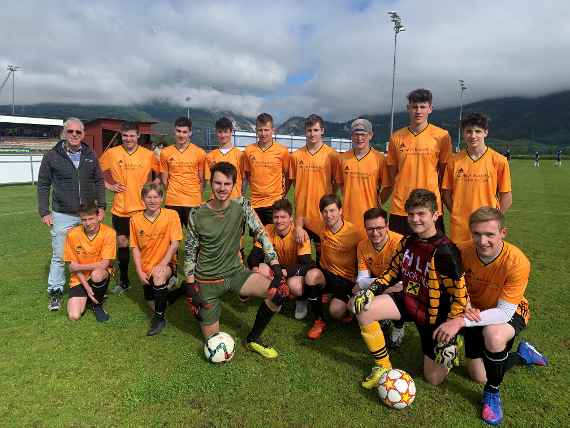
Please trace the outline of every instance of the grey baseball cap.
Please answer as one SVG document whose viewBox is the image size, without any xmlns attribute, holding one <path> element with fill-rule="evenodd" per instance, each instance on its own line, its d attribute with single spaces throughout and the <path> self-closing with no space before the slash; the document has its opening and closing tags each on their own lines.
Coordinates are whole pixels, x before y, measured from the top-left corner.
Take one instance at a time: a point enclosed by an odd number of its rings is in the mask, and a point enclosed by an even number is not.
<svg viewBox="0 0 570 428">
<path fill-rule="evenodd" d="M 372 131 L 372 125 L 370 121 L 366 119 L 362 118 L 361 118 L 354 120 L 351 125 L 351 132 L 354 133 L 371 133 Z"/>
</svg>

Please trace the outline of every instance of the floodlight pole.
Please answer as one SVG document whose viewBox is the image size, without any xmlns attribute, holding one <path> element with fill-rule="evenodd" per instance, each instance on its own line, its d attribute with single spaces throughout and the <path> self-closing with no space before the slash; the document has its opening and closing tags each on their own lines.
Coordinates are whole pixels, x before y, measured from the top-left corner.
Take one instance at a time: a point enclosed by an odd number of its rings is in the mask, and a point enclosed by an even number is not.
<svg viewBox="0 0 570 428">
<path fill-rule="evenodd" d="M 461 138 L 462 130 L 461 123 L 462 119 L 463 97 L 463 93 L 467 88 L 464 83 L 464 80 L 460 79 L 458 80 L 459 84 L 459 94 L 460 104 L 459 115 L 458 134 L 456 150 L 457 153 L 461 150 Z"/>
<path fill-rule="evenodd" d="M 190 119 L 190 105 L 191 97 L 189 96 L 185 98 L 185 100 L 187 103 L 187 118 Z"/>
<path fill-rule="evenodd" d="M 391 18 L 391 20 L 394 24 L 394 40 L 393 63 L 392 82 L 391 105 L 390 133 L 390 137 L 393 133 L 394 129 L 394 107 L 395 85 L 396 67 L 397 45 L 397 36 L 400 32 L 405 31 L 405 27 L 401 24 L 401 19 L 396 12 L 389 12 L 388 14 Z M 388 149 L 388 141 L 386 144 L 386 152 Z"/>
<path fill-rule="evenodd" d="M 21 67 L 14 65 L 9 65 L 7 68 L 12 77 L 12 115 L 15 115 L 15 72 L 21 68 Z"/>
</svg>

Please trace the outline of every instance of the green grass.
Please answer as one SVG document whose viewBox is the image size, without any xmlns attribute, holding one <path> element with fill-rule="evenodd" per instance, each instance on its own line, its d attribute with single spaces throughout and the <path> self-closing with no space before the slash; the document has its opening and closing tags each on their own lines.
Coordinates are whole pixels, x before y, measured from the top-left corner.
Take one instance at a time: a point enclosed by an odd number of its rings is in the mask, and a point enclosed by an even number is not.
<svg viewBox="0 0 570 428">
<path fill-rule="evenodd" d="M 108 324 L 97 324 L 90 312 L 79 322 L 68 322 L 65 311 L 49 314 L 45 289 L 51 249 L 48 229 L 42 224 L 36 211 L 35 187 L 29 186 L 0 187 L 0 251 L 2 263 L 0 321 L 1 352 L 0 375 L 3 397 L 0 403 L 0 426 L 261 426 L 265 427 L 342 426 L 483 426 L 479 419 L 481 387 L 468 380 L 464 369 L 454 370 L 444 384 L 436 388 L 425 383 L 421 375 L 421 357 L 416 331 L 409 325 L 403 349 L 392 353 L 393 365 L 411 372 L 419 391 L 414 405 L 403 411 L 390 410 L 379 403 L 375 392 L 362 390 L 358 383 L 372 365 L 356 326 L 333 324 L 320 341 L 311 342 L 304 338 L 309 324 L 293 320 L 291 304 L 272 320 L 265 337 L 281 352 L 278 360 L 268 361 L 247 351 L 241 344 L 257 312 L 257 301 L 241 305 L 234 296 L 226 297 L 221 318 L 222 329 L 235 337 L 238 344 L 234 361 L 219 367 L 205 361 L 198 324 L 189 317 L 181 300 L 166 313 L 170 324 L 161 335 L 149 339 L 145 334 L 150 322 L 140 287 L 135 286 L 124 296 L 109 296 L 106 306 L 113 319 Z M 569 175 L 567 166 L 560 169 L 545 164 L 539 169 L 532 168 L 530 160 L 513 162 L 514 205 L 508 217 L 510 241 L 521 247 L 531 260 L 533 269 L 526 295 L 530 301 L 532 318 L 522 337 L 534 343 L 551 358 L 549 368 L 516 368 L 507 374 L 502 390 L 505 409 L 505 426 L 563 426 L 568 418 L 569 400 L 564 391 L 570 359 L 568 303 L 570 205 L 567 193 Z"/>
</svg>

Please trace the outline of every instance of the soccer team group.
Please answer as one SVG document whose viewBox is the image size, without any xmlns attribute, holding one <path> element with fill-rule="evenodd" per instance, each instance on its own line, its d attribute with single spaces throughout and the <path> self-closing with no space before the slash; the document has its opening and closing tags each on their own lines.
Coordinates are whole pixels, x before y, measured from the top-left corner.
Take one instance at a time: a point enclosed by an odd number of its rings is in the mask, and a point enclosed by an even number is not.
<svg viewBox="0 0 570 428">
<path fill-rule="evenodd" d="M 260 339 L 265 328 L 287 300 L 295 300 L 295 318 L 314 317 L 307 338 L 318 341 L 330 322 L 348 323 L 356 319 L 375 364 L 361 386 L 372 390 L 391 365 L 388 349 L 401 346 L 407 322 L 414 322 L 420 336 L 425 379 L 434 386 L 444 381 L 451 368 L 459 363 L 459 350 L 463 345 L 471 379 L 484 384 L 482 417 L 488 424 L 499 424 L 503 417 L 499 388 L 507 370 L 516 365 L 547 365 L 547 359 L 527 342 L 521 341 L 516 352 L 511 351 L 516 336 L 527 326 L 531 314 L 525 295 L 531 263 L 519 248 L 505 241 L 505 214 L 513 202 L 508 159 L 485 145 L 489 119 L 479 112 L 468 115 L 461 123 L 466 149 L 453 155 L 449 132 L 428 122 L 433 97 L 429 90 L 417 89 L 408 94 L 409 125 L 391 135 L 387 156 L 371 147 L 372 125 L 367 119 L 356 119 L 351 126 L 352 150 L 340 154 L 324 143 L 324 120 L 316 114 L 305 119 L 306 145 L 292 153 L 273 140 L 273 118 L 265 112 L 256 119 L 257 142 L 241 150 L 232 145 L 233 122 L 224 117 L 215 122 L 219 147 L 208 153 L 191 143 L 192 123 L 187 117 L 175 120 L 175 144 L 162 149 L 159 155 L 139 145 L 137 124 L 124 123 L 120 145 L 106 150 L 99 160 L 83 141 L 83 123 L 73 118 L 65 122 L 62 139 L 43 159 L 38 180 L 38 203 L 42 221 L 51 227 L 53 253 L 48 282 L 49 310 L 60 309 L 65 279 L 64 262 L 68 263 L 70 274 L 67 309 L 70 320 L 78 320 L 89 306 L 99 322 L 110 319 L 102 305 L 112 273 L 113 260 L 118 259 L 118 281 L 113 293 L 121 294 L 130 288 L 128 273 L 131 255 L 149 307 L 153 314 L 148 336 L 159 334 L 166 326 L 165 314 L 168 306 L 184 295 L 189 311 L 198 319 L 205 339 L 220 331 L 221 297 L 232 290 L 244 301 L 254 296 L 262 299 L 245 347 L 267 358 L 277 358 L 278 352 Z M 112 228 L 103 224 L 106 188 L 113 192 Z M 177 252 L 185 234 L 183 280 L 177 285 Z M 244 255 L 243 239 L 248 230 L 255 240 L 251 254 Z M 443 233 L 443 204 L 450 213 L 451 237 Z M 202 200 L 206 183 L 210 184 L 210 199 Z M 294 186 L 294 205 L 285 197 Z M 381 207 L 391 198 L 390 215 Z"/>
</svg>

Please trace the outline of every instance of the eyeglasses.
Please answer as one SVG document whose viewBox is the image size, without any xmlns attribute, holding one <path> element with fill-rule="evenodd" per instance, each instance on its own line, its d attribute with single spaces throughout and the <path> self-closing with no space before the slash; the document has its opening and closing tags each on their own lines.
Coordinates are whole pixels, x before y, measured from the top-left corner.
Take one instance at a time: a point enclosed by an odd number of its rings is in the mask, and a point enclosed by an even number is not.
<svg viewBox="0 0 570 428">
<path fill-rule="evenodd" d="M 65 133 L 72 135 L 70 134 L 80 135 L 84 132 L 81 130 L 73 130 L 69 129 L 65 131 L 67 132 Z"/>
<path fill-rule="evenodd" d="M 380 232 L 385 229 L 386 229 L 386 226 L 382 227 L 367 227 L 365 228 L 367 232 Z"/>
</svg>

